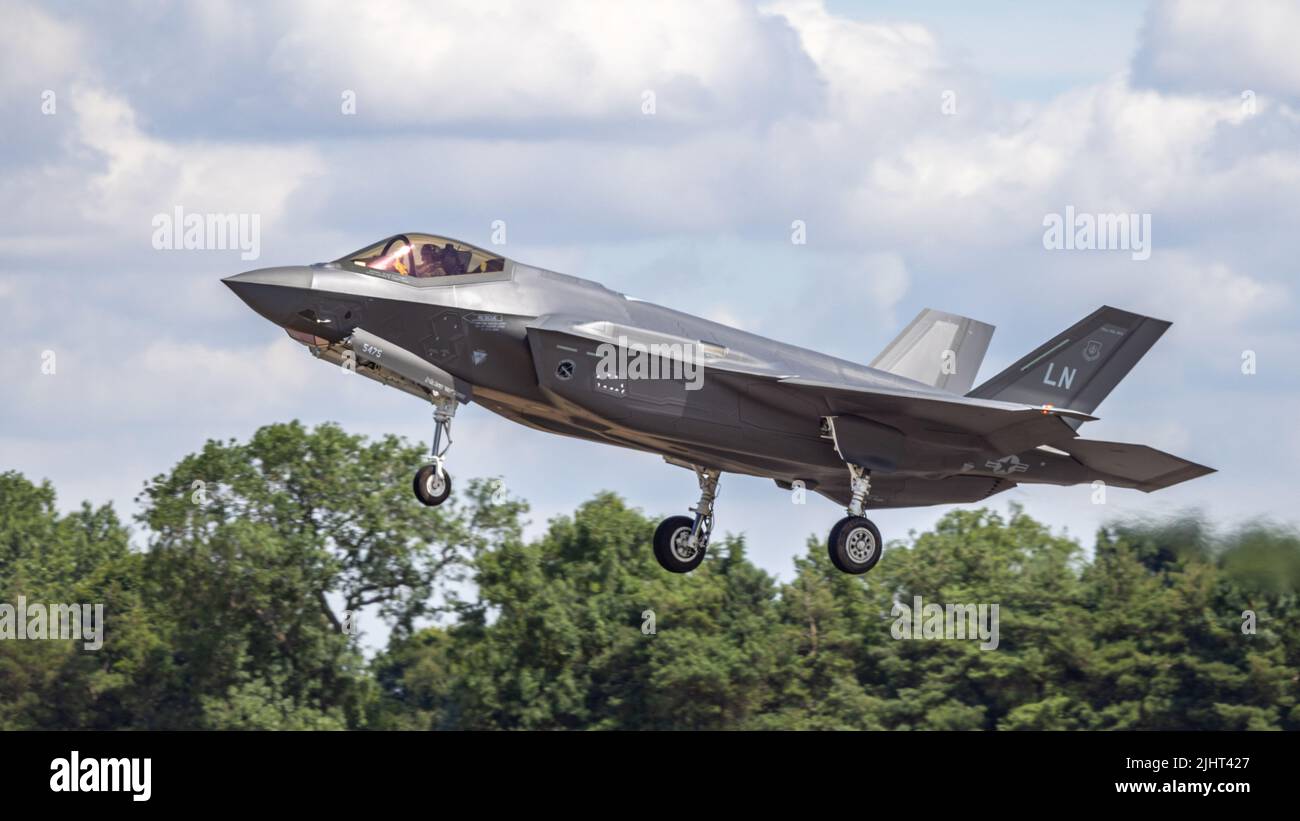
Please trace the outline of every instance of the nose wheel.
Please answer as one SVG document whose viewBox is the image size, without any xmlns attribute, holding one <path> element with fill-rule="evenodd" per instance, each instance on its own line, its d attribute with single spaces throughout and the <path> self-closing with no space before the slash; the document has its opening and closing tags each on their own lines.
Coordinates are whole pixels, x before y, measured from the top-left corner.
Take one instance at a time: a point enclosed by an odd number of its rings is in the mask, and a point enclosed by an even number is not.
<svg viewBox="0 0 1300 821">
<path fill-rule="evenodd" d="M 879 529 L 873 522 L 863 516 L 865 501 L 870 491 L 870 479 L 865 469 L 857 465 L 848 464 L 852 494 L 848 510 L 849 515 L 842 519 L 832 528 L 828 540 L 828 551 L 831 562 L 840 571 L 856 575 L 864 574 L 873 568 L 883 553 L 883 544 Z"/>
<path fill-rule="evenodd" d="M 704 559 L 713 523 L 713 504 L 716 497 L 720 471 L 693 466 L 699 482 L 701 494 L 697 506 L 691 510 L 695 517 L 673 516 L 662 521 L 657 528 L 653 540 L 654 556 L 664 569 L 676 573 L 684 573 L 695 569 Z"/>
<path fill-rule="evenodd" d="M 455 401 L 435 400 L 434 418 L 435 422 L 435 429 L 431 451 L 431 463 L 420 468 L 416 473 L 413 480 L 413 491 L 418 500 L 426 506 L 435 507 L 445 502 L 451 493 L 451 478 L 444 466 L 445 456 L 451 445 L 450 424 L 455 411 Z"/>
<path fill-rule="evenodd" d="M 451 495 L 451 477 L 440 464 L 430 464 L 424 466 L 417 471 L 413 480 L 413 490 L 418 500 L 426 506 L 435 507 L 441 504 Z"/>
</svg>

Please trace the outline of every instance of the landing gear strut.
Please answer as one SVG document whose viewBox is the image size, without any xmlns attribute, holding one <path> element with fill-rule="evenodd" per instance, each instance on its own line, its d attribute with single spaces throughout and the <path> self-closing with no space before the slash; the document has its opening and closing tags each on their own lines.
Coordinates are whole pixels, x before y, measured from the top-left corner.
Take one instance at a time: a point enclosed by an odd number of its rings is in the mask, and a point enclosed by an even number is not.
<svg viewBox="0 0 1300 821">
<path fill-rule="evenodd" d="M 828 541 L 828 551 L 832 564 L 841 571 L 857 575 L 866 573 L 879 561 L 883 548 L 880 532 L 874 523 L 863 516 L 865 501 L 870 492 L 870 479 L 866 469 L 850 463 L 846 465 L 850 472 L 851 499 L 847 509 L 849 515 L 839 521 L 831 530 Z"/>
<path fill-rule="evenodd" d="M 713 505 L 716 498 L 720 471 L 714 469 L 692 466 L 696 473 L 700 489 L 699 503 L 691 510 L 695 517 L 679 516 L 669 517 L 661 522 L 654 535 L 654 555 L 663 568 L 671 572 L 684 573 L 694 569 L 703 561 L 713 525 Z"/>
<path fill-rule="evenodd" d="M 451 495 L 451 477 L 443 466 L 444 458 L 452 443 L 450 432 L 450 425 L 456 409 L 456 402 L 454 398 L 434 398 L 434 411 L 435 428 L 431 452 L 431 463 L 420 468 L 414 476 L 413 490 L 420 502 L 427 506 L 435 507 L 441 504 Z"/>
</svg>

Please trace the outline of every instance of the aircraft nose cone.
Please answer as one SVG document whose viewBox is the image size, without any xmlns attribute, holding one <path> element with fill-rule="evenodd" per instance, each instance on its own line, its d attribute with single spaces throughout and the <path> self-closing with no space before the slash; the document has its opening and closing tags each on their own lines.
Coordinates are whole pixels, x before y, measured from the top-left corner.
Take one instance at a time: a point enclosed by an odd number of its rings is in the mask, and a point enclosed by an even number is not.
<svg viewBox="0 0 1300 821">
<path fill-rule="evenodd" d="M 313 273 L 310 268 L 298 267 L 282 267 L 255 270 L 223 278 L 223 282 L 248 305 L 259 314 L 278 325 L 287 326 L 306 303 L 313 284 Z"/>
</svg>

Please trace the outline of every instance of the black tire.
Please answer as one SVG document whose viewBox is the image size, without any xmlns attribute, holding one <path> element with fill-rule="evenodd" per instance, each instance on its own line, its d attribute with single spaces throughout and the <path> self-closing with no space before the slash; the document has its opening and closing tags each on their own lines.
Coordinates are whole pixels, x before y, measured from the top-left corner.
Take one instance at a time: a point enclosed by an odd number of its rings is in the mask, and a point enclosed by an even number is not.
<svg viewBox="0 0 1300 821">
<path fill-rule="evenodd" d="M 451 477 L 445 469 L 439 471 L 435 477 L 435 465 L 425 465 L 415 475 L 413 481 L 413 491 L 418 500 L 426 506 L 435 507 L 443 503 L 451 494 Z"/>
<path fill-rule="evenodd" d="M 687 573 L 699 566 L 705 555 L 707 543 L 695 548 L 693 554 L 684 540 L 689 538 L 694 523 L 692 517 L 682 516 L 673 516 L 662 521 L 657 528 L 654 537 L 654 556 L 665 570 L 676 573 Z"/>
<path fill-rule="evenodd" d="M 839 521 L 832 529 L 828 541 L 828 551 L 832 564 L 840 571 L 855 575 L 863 574 L 872 569 L 879 560 L 883 552 L 883 544 L 879 530 L 870 520 L 864 517 L 848 516 Z"/>
</svg>

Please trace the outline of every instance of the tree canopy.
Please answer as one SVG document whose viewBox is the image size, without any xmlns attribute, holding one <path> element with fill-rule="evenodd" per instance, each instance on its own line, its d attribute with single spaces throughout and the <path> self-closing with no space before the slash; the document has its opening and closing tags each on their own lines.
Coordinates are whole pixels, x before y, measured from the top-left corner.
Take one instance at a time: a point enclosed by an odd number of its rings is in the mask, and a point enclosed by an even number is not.
<svg viewBox="0 0 1300 821">
<path fill-rule="evenodd" d="M 1262 523 L 1220 534 L 1194 515 L 1105 526 L 1090 551 L 1013 507 L 1008 516 L 986 509 L 951 511 L 932 530 L 891 546 L 882 562 L 864 578 L 834 571 L 819 537 L 794 551 L 791 580 L 782 583 L 750 562 L 741 535 L 717 540 L 700 569 L 680 577 L 659 569 L 649 548 L 656 521 L 607 492 L 585 502 L 533 540 L 522 536 L 527 506 L 478 480 L 441 508 L 425 509 L 409 493 L 409 474 L 421 450 L 391 436 L 371 442 L 328 424 L 311 429 L 291 423 L 266 426 L 245 442 L 210 442 L 146 484 L 134 536 L 110 506 L 59 513 L 54 488 L 14 472 L 0 473 L 0 602 L 102 602 L 106 637 L 98 651 L 72 640 L 0 640 L 0 729 L 81 728 L 470 729 L 1300 729 L 1300 537 L 1288 528 Z M 998 605 L 997 649 L 968 638 L 932 640 L 897 637 L 898 608 L 916 601 Z M 387 647 L 367 659 L 355 625 L 361 611 L 389 627 Z"/>
</svg>

